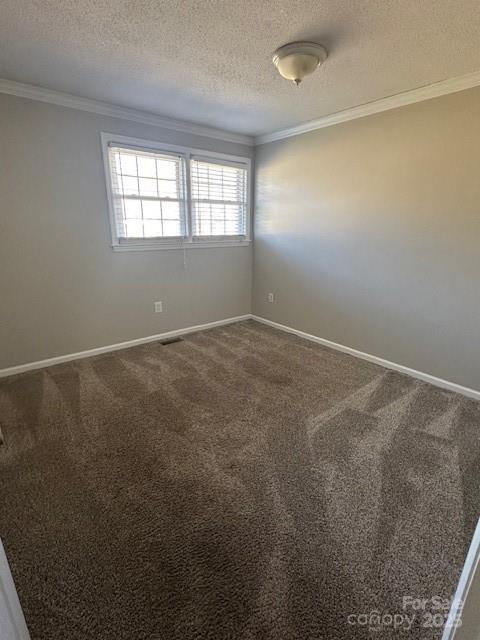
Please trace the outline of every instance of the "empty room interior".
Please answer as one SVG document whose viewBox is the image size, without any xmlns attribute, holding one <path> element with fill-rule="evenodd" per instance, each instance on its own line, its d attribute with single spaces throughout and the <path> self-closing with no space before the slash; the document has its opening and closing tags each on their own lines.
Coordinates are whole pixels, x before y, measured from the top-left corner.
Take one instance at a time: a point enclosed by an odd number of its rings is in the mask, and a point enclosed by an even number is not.
<svg viewBox="0 0 480 640">
<path fill-rule="evenodd" d="M 63 1 L 3 0 L 0 15 L 0 640 L 347 640 L 351 639 L 480 640 L 480 631 L 480 371 L 480 5 L 478 0 L 262 0 L 91 0 Z"/>
</svg>

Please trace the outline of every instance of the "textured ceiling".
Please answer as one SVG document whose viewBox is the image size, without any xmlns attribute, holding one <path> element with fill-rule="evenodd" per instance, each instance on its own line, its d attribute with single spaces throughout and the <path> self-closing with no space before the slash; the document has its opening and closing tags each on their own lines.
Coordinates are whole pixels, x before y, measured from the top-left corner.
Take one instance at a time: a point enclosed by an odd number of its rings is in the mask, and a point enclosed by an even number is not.
<svg viewBox="0 0 480 640">
<path fill-rule="evenodd" d="M 480 69 L 480 0 L 59 0 L 0 0 L 0 77 L 32 84 L 251 135 L 269 132 L 423 85 Z M 271 53 L 280 45 L 296 39 L 310 39 L 323 43 L 331 54 L 323 67 L 297 88 L 279 76 L 271 62 Z"/>
</svg>

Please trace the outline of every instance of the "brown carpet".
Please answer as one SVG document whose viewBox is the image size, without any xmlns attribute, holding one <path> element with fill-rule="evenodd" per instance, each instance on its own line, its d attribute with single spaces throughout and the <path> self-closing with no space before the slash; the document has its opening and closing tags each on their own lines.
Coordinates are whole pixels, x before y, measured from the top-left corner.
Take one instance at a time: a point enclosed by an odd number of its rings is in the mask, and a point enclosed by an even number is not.
<svg viewBox="0 0 480 640">
<path fill-rule="evenodd" d="M 393 628 L 386 617 L 382 629 L 369 632 L 363 618 L 348 617 L 377 610 L 382 614 L 413 613 L 402 609 L 403 596 L 450 598 L 456 585 L 480 509 L 480 404 L 468 399 L 249 321 L 188 336 L 172 345 L 152 344 L 0 380 L 0 424 L 5 441 L 0 447 L 0 530 L 33 640 L 309 640 L 375 637 L 441 638 L 441 629 L 423 628 L 419 613 L 410 630 Z"/>
</svg>

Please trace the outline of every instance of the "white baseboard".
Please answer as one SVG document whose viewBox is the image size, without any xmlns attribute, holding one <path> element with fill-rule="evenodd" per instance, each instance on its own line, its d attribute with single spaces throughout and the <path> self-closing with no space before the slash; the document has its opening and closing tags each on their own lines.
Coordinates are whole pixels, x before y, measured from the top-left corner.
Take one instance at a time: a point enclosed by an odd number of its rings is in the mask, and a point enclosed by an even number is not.
<svg viewBox="0 0 480 640">
<path fill-rule="evenodd" d="M 253 314 L 245 314 L 240 316 L 229 318 L 175 330 L 119 343 L 91 349 L 75 353 L 67 354 L 11 367 L 0 369 L 0 378 L 9 376 L 62 363 L 115 351 L 147 343 L 230 324 L 248 319 L 252 319 L 280 330 L 292 333 L 303 338 L 379 365 L 397 371 L 439 387 L 467 396 L 476 400 L 480 400 L 480 391 L 457 384 L 434 376 L 355 349 L 281 324 Z"/>
<path fill-rule="evenodd" d="M 28 371 L 47 367 L 75 360 L 89 357 L 148 343 L 191 333 L 233 323 L 252 318 L 251 313 L 239 316 L 220 320 L 207 323 L 169 331 L 163 333 L 135 339 L 119 343 L 54 357 L 34 362 L 27 363 L 2 369 L 0 369 L 0 378 L 18 374 Z"/>
<path fill-rule="evenodd" d="M 285 331 L 314 342 L 368 361 L 377 364 L 386 368 L 394 370 L 429 383 L 435 386 L 455 392 L 480 401 L 480 391 L 457 384 L 434 376 L 384 359 L 380 357 L 363 352 L 316 336 L 275 322 L 259 316 L 251 315 L 252 319 L 278 329 Z"/>
</svg>

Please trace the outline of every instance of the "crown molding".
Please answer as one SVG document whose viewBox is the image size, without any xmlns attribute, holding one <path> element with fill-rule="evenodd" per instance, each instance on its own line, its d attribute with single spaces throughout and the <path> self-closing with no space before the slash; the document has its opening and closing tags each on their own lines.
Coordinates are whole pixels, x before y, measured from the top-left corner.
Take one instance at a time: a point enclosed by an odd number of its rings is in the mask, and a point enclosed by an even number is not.
<svg viewBox="0 0 480 640">
<path fill-rule="evenodd" d="M 254 142 L 253 137 L 226 131 L 210 127 L 169 118 L 140 110 L 124 107 L 77 96 L 62 92 L 0 78 L 0 93 L 12 95 L 88 112 L 122 119 L 163 128 L 245 145 L 253 146 Z"/>
<path fill-rule="evenodd" d="M 363 117 L 449 94 L 475 87 L 480 85 L 480 71 L 477 71 L 400 93 L 371 102 L 340 111 L 302 124 L 267 134 L 260 135 L 255 138 L 255 144 L 259 145 L 298 135 Z"/>
<path fill-rule="evenodd" d="M 226 131 L 206 126 L 173 119 L 140 110 L 124 107 L 40 87 L 0 78 L 0 93 L 7 94 L 126 120 L 163 128 L 250 146 L 263 144 L 294 136 L 415 103 L 472 88 L 480 85 L 480 70 L 386 97 L 381 99 L 333 113 L 305 123 L 255 137 Z"/>
</svg>

